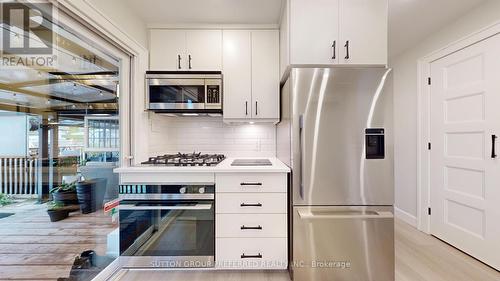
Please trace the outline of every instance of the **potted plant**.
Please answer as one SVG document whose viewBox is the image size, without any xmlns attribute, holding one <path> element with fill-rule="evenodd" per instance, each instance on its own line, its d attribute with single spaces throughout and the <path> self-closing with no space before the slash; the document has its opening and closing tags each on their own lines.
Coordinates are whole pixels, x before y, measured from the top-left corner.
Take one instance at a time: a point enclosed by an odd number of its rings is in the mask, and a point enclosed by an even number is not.
<svg viewBox="0 0 500 281">
<path fill-rule="evenodd" d="M 62 183 L 62 184 L 58 186 L 51 189 L 50 192 L 52 195 L 54 201 L 60 203 L 64 205 L 74 205 L 78 204 L 78 201 L 76 187 L 76 182 L 69 183 L 63 182 Z"/>
<path fill-rule="evenodd" d="M 56 222 L 64 219 L 68 217 L 69 215 L 69 209 L 65 208 L 64 204 L 59 202 L 52 201 L 47 204 L 47 212 L 50 218 L 51 222 Z"/>
</svg>

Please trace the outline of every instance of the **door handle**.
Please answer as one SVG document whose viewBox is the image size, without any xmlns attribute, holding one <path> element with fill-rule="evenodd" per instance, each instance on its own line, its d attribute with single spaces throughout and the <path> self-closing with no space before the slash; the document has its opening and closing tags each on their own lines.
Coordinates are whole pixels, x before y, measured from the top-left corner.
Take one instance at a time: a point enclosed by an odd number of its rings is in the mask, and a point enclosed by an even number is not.
<svg viewBox="0 0 500 281">
<path fill-rule="evenodd" d="M 250 204 L 246 203 L 242 203 L 241 202 L 240 207 L 262 207 L 262 204 L 260 203 Z"/>
<path fill-rule="evenodd" d="M 263 229 L 262 226 L 258 225 L 259 226 L 248 226 L 242 225 L 241 228 L 241 230 L 261 230 Z"/>
<path fill-rule="evenodd" d="M 255 105 L 255 115 L 258 115 L 258 103 L 256 100 Z"/>
<path fill-rule="evenodd" d="M 344 46 L 346 49 L 346 54 L 345 59 L 349 59 L 350 58 L 349 49 L 349 40 L 347 40 L 345 46 Z"/>
<path fill-rule="evenodd" d="M 333 52 L 332 59 L 336 59 L 336 40 L 334 40 L 332 46 Z"/>
<path fill-rule="evenodd" d="M 253 183 L 249 182 L 243 182 L 239 184 L 242 186 L 262 186 L 262 183 L 258 182 Z"/>
<path fill-rule="evenodd" d="M 241 259 L 250 258 L 262 258 L 262 254 L 258 253 L 260 254 L 254 255 L 246 255 L 244 252 L 241 256 Z"/>
<path fill-rule="evenodd" d="M 245 115 L 248 115 L 248 101 L 246 101 L 245 104 Z"/>
<path fill-rule="evenodd" d="M 300 115 L 299 118 L 299 175 L 300 179 L 299 186 L 299 193 L 301 198 L 304 199 L 304 188 L 303 163 L 303 143 L 302 139 L 303 121 L 303 115 Z"/>
<path fill-rule="evenodd" d="M 178 55 L 178 69 L 181 69 L 181 57 L 182 56 Z"/>
<path fill-rule="evenodd" d="M 188 65 L 189 69 L 192 69 L 191 63 L 192 57 L 191 59 L 191 55 L 188 55 Z"/>
<path fill-rule="evenodd" d="M 497 158 L 496 149 L 496 139 L 499 138 L 495 135 L 491 135 L 492 144 L 491 151 L 491 158 Z"/>
</svg>

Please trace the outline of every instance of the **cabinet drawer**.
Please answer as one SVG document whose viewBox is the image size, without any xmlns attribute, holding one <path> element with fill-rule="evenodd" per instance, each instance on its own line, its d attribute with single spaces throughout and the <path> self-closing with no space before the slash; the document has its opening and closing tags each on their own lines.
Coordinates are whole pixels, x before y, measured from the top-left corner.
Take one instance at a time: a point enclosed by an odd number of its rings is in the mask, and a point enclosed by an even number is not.
<svg viewBox="0 0 500 281">
<path fill-rule="evenodd" d="M 259 173 L 238 173 L 236 174 L 216 174 L 216 192 L 222 193 L 227 192 L 286 192 L 287 186 L 287 173 L 271 173 L 267 174 Z"/>
<path fill-rule="evenodd" d="M 231 237 L 235 238 L 242 237 L 278 237 L 287 238 L 287 214 L 216 214 L 216 237 Z"/>
<path fill-rule="evenodd" d="M 287 193 L 217 193 L 216 196 L 216 213 L 248 214 L 272 214 L 274 213 L 283 214 L 287 213 Z"/>
<path fill-rule="evenodd" d="M 287 238 L 216 238 L 216 260 L 218 268 L 235 269 L 287 269 Z"/>
</svg>

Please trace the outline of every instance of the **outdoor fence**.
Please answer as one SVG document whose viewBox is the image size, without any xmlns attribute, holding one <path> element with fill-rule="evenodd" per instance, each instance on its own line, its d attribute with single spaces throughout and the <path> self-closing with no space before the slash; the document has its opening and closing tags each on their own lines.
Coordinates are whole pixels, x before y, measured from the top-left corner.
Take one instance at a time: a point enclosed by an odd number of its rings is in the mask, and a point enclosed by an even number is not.
<svg viewBox="0 0 500 281">
<path fill-rule="evenodd" d="M 40 184 L 41 184 L 39 179 L 40 173 L 39 160 L 35 158 L 17 157 L 0 157 L 0 193 L 12 195 L 36 195 L 38 192 Z"/>
</svg>

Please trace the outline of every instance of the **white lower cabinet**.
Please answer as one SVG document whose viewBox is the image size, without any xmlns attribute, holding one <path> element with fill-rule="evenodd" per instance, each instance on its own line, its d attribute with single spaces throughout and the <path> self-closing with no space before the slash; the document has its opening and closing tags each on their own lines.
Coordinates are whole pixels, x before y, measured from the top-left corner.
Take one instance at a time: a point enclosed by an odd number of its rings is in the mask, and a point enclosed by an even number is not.
<svg viewBox="0 0 500 281">
<path fill-rule="evenodd" d="M 216 238 L 216 259 L 218 268 L 223 269 L 287 269 L 287 238 Z"/>
<path fill-rule="evenodd" d="M 216 258 L 217 269 L 286 269 L 288 261 L 287 224 L 287 173 L 279 173 L 261 174 L 255 173 L 233 173 L 229 174 L 216 174 Z"/>
<path fill-rule="evenodd" d="M 287 214 L 216 214 L 216 232 L 218 237 L 225 237 L 262 238 L 287 238 Z"/>
<path fill-rule="evenodd" d="M 268 214 L 285 213 L 287 206 L 287 197 L 286 193 L 218 193 L 216 196 L 216 213 L 249 214 Z"/>
</svg>

